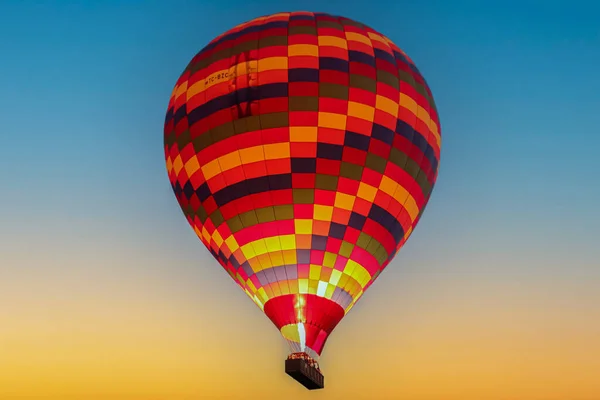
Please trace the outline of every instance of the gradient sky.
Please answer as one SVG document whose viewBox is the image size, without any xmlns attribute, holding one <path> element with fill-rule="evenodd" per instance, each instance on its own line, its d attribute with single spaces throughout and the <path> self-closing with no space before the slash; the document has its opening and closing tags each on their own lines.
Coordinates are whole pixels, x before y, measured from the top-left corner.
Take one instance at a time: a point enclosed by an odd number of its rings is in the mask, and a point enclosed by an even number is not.
<svg viewBox="0 0 600 400">
<path fill-rule="evenodd" d="M 394 1 L 260 1 L 260 6 L 248 1 L 6 1 L 0 5 L 0 183 L 0 399 L 91 400 L 303 399 L 406 400 L 596 400 L 600 398 L 600 164 L 596 159 L 600 145 L 600 6 L 591 1 Z M 443 140 L 440 175 L 424 217 L 401 253 L 333 333 L 320 360 L 327 380 L 325 391 L 308 392 L 282 372 L 287 346 L 278 332 L 208 253 L 184 219 L 168 182 L 163 155 L 163 120 L 171 90 L 186 64 L 210 39 L 233 26 L 260 15 L 293 10 L 325 11 L 359 20 L 384 33 L 410 55 L 429 82 L 440 113 Z"/>
</svg>

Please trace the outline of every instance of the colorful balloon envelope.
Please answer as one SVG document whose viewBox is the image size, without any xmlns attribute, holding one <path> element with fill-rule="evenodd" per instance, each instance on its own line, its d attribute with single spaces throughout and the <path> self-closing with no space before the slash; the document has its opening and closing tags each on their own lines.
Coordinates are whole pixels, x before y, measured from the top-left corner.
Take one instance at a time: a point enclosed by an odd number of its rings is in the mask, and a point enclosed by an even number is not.
<svg viewBox="0 0 600 400">
<path fill-rule="evenodd" d="M 317 361 L 331 332 L 391 261 L 413 231 L 429 199 L 437 177 L 441 142 L 441 129 L 431 91 L 413 61 L 387 37 L 365 25 L 343 17 L 311 12 L 290 12 L 261 17 L 242 24 L 215 38 L 192 59 L 175 85 L 167 110 L 164 134 L 166 164 L 171 185 L 188 222 L 217 261 L 278 328 L 294 354 L 303 353 Z"/>
</svg>

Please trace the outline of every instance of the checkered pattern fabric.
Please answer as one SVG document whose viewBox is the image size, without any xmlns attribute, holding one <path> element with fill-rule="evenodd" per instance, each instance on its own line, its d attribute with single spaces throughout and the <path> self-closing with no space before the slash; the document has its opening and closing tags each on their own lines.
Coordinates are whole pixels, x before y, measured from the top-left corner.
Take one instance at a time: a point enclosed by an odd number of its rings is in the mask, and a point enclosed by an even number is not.
<svg viewBox="0 0 600 400">
<path fill-rule="evenodd" d="M 295 12 L 260 17 L 238 26 L 214 39 L 191 60 L 172 91 L 165 123 L 164 148 L 169 179 L 186 218 L 204 244 L 233 279 L 267 315 L 293 347 L 319 356 L 329 334 L 395 256 L 413 231 L 427 203 L 437 177 L 441 140 L 438 116 L 430 89 L 411 59 L 388 38 L 366 26 L 346 18 L 319 13 Z"/>
</svg>

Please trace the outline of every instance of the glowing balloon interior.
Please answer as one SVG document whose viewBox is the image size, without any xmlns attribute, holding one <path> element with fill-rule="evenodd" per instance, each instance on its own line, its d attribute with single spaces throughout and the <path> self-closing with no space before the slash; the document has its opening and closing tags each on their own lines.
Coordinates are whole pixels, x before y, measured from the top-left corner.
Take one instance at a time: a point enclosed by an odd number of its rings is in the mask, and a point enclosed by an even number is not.
<svg viewBox="0 0 600 400">
<path fill-rule="evenodd" d="M 317 360 L 331 332 L 395 256 L 416 226 L 436 183 L 441 145 L 441 130 L 431 90 L 410 58 L 387 37 L 362 24 L 346 18 L 319 13 L 295 12 L 265 16 L 246 22 L 215 38 L 191 60 L 172 92 L 166 116 L 164 142 L 168 175 L 179 204 L 190 225 L 220 264 L 278 328 L 295 353 L 304 352 Z"/>
</svg>

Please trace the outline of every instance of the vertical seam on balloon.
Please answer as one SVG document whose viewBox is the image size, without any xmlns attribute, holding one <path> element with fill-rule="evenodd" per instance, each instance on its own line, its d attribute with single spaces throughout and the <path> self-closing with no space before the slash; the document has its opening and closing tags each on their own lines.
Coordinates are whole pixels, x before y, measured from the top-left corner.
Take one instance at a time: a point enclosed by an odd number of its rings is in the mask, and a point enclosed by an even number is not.
<svg viewBox="0 0 600 400">
<path fill-rule="evenodd" d="M 235 97 L 235 107 L 237 110 L 237 120 L 244 116 L 240 114 L 241 110 L 242 110 L 239 98 L 239 89 L 238 80 L 241 78 L 238 75 L 240 61 L 243 56 L 243 52 L 234 54 L 233 50 L 236 45 L 242 42 L 243 35 L 239 35 L 234 39 L 230 49 L 230 54 L 229 58 L 231 64 L 233 56 L 235 58 L 233 61 L 234 74 L 233 78 L 235 91 L 232 93 Z M 232 141 L 241 162 L 241 152 L 236 140 L 234 138 L 237 134 L 235 131 L 235 126 L 236 116 L 233 112 L 233 107 L 231 107 L 232 117 L 233 117 L 231 122 L 234 135 L 228 139 L 233 139 Z M 247 183 L 242 186 L 244 188 L 246 196 L 251 198 L 248 200 L 252 202 L 253 206 L 251 211 L 256 215 L 256 206 L 253 201 L 248 190 Z M 255 302 L 249 292 L 249 286 L 247 281 L 250 277 L 245 280 L 243 289 L 256 305 L 260 308 Z M 244 183 L 246 183 L 247 179 L 243 165 L 241 163 L 240 168 Z M 249 63 L 245 59 L 246 67 L 246 75 L 247 77 Z M 240 210 L 237 206 L 238 218 L 241 216 Z M 242 221 L 243 229 L 247 228 Z M 244 255 L 245 261 L 249 263 L 249 261 Z M 244 269 L 240 266 L 236 272 L 239 273 L 239 268 Z M 235 237 L 234 233 L 231 235 Z M 242 27 L 240 27 L 241 32 Z"/>
<path fill-rule="evenodd" d="M 286 263 L 283 252 L 283 247 L 281 242 L 281 238 L 282 234 L 279 227 L 279 223 L 276 222 L 275 225 L 277 233 L 278 234 L 277 239 L 279 243 L 280 250 L 279 251 L 281 256 L 282 262 L 282 266 L 279 268 L 282 268 L 286 278 L 286 285 L 288 289 L 288 294 L 293 294 L 292 289 L 290 285 L 290 280 L 287 274 L 287 268 Z M 290 134 L 289 110 L 289 77 L 288 79 L 288 97 L 287 101 L 288 103 L 287 117 L 288 119 L 287 124 L 288 138 Z M 287 49 L 289 49 L 289 25 L 290 15 L 288 12 L 287 17 L 288 19 L 287 24 L 286 35 Z M 287 73 L 289 70 L 289 50 L 287 55 L 286 53 L 287 65 Z M 273 194 L 270 189 L 271 200 L 273 204 L 275 204 Z M 274 206 L 273 207 L 273 213 L 274 211 Z"/>
<path fill-rule="evenodd" d="M 380 41 L 378 42 L 386 46 L 389 50 L 388 54 L 390 55 L 394 62 L 393 66 L 395 67 L 394 70 L 396 79 L 398 83 L 396 107 L 396 117 L 395 121 L 396 125 L 399 117 L 400 106 L 399 102 L 400 90 L 400 80 L 398 72 L 398 66 L 397 61 L 395 57 L 393 49 L 384 38 L 384 43 Z M 379 275 L 385 266 L 386 259 L 379 266 L 377 271 L 373 275 L 367 285 L 372 284 Z M 391 152 L 394 147 L 394 140 L 397 133 L 394 126 L 393 133 L 393 137 L 392 142 L 390 145 L 390 153 L 386 161 L 386 169 L 390 162 Z M 388 197 L 385 208 L 383 209 L 388 209 L 390 204 L 392 203 L 393 193 L 390 195 L 386 193 Z M 387 251 L 384 246 L 380 242 L 380 247 Z M 383 38 L 383 36 L 377 32 L 372 32 Z M 393 216 L 397 222 L 397 215 Z M 393 239 L 393 235 L 391 232 L 390 234 Z M 384 171 L 383 176 L 386 176 Z M 380 190 L 378 187 L 378 193 Z M 389 259 L 390 254 L 388 254 Z M 375 62 L 377 63 L 377 59 Z"/>
<path fill-rule="evenodd" d="M 348 82 L 350 79 L 349 56 L 348 41 L 345 34 L 345 26 L 341 22 L 341 18 L 336 18 L 341 27 L 340 31 L 341 30 L 344 35 L 343 39 L 346 44 L 346 53 L 347 57 L 348 69 L 346 72 L 348 76 Z M 339 279 L 336 284 L 336 288 L 332 296 L 331 300 L 341 305 L 341 299 L 340 299 L 343 288 L 339 286 Z M 342 160 L 340 160 L 340 171 L 338 172 L 337 181 L 335 192 L 338 193 L 340 189 L 341 167 Z M 346 114 L 346 125 L 344 131 L 344 138 L 348 129 L 347 123 L 348 112 Z M 337 251 L 336 263 L 338 257 L 343 257 L 340 253 L 341 248 Z M 349 106 L 350 97 L 348 92 L 348 97 L 347 101 Z M 343 150 L 347 147 L 344 143 Z M 348 85 L 348 91 L 350 91 L 350 85 Z M 340 271 L 343 277 L 343 271 L 344 270 Z M 348 260 L 350 259 L 348 256 Z M 342 242 L 343 244 L 343 237 Z M 334 268 L 335 270 L 335 263 Z"/>
<path fill-rule="evenodd" d="M 419 161 L 417 164 L 419 165 L 419 170 L 415 179 L 420 188 L 423 193 L 423 203 L 420 207 L 417 215 L 411 225 L 411 235 L 419 221 L 423 211 L 427 203 L 430 193 L 424 193 L 418 180 L 421 174 L 425 174 L 424 170 L 422 169 L 420 165 L 425 157 L 425 151 L 427 150 L 423 151 Z M 427 125 L 427 135 L 423 138 L 429 143 L 429 138 L 434 135 L 431 130 L 431 105 L 429 101 L 428 96 L 422 95 L 427 105 L 427 109 L 426 110 L 429 117 L 429 122 Z M 418 72 L 420 76 L 423 81 L 423 87 L 426 94 L 427 92 L 427 85 L 421 74 Z M 433 181 L 431 184 L 431 190 L 433 187 Z M 429 181 L 428 177 L 425 178 Z M 416 64 L 415 67 L 416 70 Z"/>
<path fill-rule="evenodd" d="M 303 321 L 297 321 L 297 324 L 302 323 L 308 326 L 312 324 L 312 320 L 309 320 L 312 316 L 309 312 L 308 304 L 310 292 L 310 278 L 311 264 L 312 249 L 309 249 L 308 271 L 308 275 L 307 279 L 308 283 L 307 293 L 301 294 L 299 287 L 298 294 L 299 298 L 303 298 L 305 303 L 302 308 Z M 311 244 L 312 240 L 314 225 L 314 202 L 315 200 L 314 195 L 315 189 L 313 186 L 313 205 L 312 226 L 310 234 L 311 236 Z M 318 45 L 318 32 L 316 20 L 316 16 L 312 13 L 314 23 L 315 35 L 317 39 L 317 47 Z M 309 347 L 306 329 L 307 328 L 305 325 L 305 347 Z M 298 277 L 300 270 L 298 260 L 297 261 Z M 299 249 L 297 249 L 297 258 L 299 254 Z M 317 136 L 318 134 L 318 123 L 317 125 Z M 317 101 L 318 101 L 319 96 L 318 94 Z M 296 217 L 294 214 L 294 220 Z M 315 159 L 316 161 L 316 154 Z"/>
<path fill-rule="evenodd" d="M 423 192 L 421 186 L 418 181 L 419 176 L 422 171 L 420 164 L 424 157 L 424 153 L 420 152 L 421 154 L 418 160 L 413 158 L 412 160 L 417 164 L 419 170 L 414 178 L 411 177 L 415 183 L 421 191 L 425 201 L 428 197 Z M 419 213 L 416 214 L 414 221 L 411 217 L 411 222 L 408 235 L 405 234 L 405 241 L 411 236 L 415 228 L 419 218 Z M 431 130 L 428 123 L 427 128 L 427 135 L 423 136 L 422 134 L 424 140 L 428 141 L 431 134 L 432 136 Z M 413 61 L 409 61 L 415 68 L 411 68 L 412 72 L 421 76 L 421 75 Z M 415 134 L 420 134 L 420 132 L 414 130 L 412 146 L 417 147 L 414 141 Z M 427 112 L 429 116 L 429 103 L 425 97 L 417 92 L 417 94 L 422 96 L 425 98 L 427 105 Z M 417 113 L 415 116 L 417 124 L 419 121 L 418 113 L 418 107 L 417 109 Z M 415 91 L 417 83 L 416 79 L 413 78 L 415 82 Z M 421 210 L 426 203 L 423 203 L 420 207 Z M 426 92 L 426 86 L 427 85 L 423 84 L 424 89 Z M 411 149 L 411 153 L 415 152 L 413 147 L 413 149 Z M 409 190 L 410 197 L 412 195 Z M 408 196 L 405 202 L 408 201 Z M 413 76 L 411 73 L 411 77 Z M 417 103 L 417 107 L 419 106 Z"/>
<path fill-rule="evenodd" d="M 335 286 L 334 293 L 333 292 L 330 300 L 341 306 L 341 298 L 343 289 L 339 285 L 339 279 Z M 350 77 L 348 41 L 345 35 L 345 27 L 341 22 L 341 18 L 337 17 L 336 20 L 340 24 L 341 30 L 344 35 L 343 39 L 346 44 L 346 53 L 347 57 L 348 69 L 346 72 L 349 81 Z M 340 171 L 337 177 L 337 185 L 335 191 L 338 194 L 339 189 L 341 174 L 341 166 L 342 160 L 340 160 Z M 346 112 L 346 125 L 344 128 L 344 138 L 349 127 L 347 124 L 348 112 Z M 338 257 L 342 257 L 339 250 L 338 250 L 336 259 L 336 263 Z M 348 93 L 348 97 L 347 101 L 349 106 L 350 97 Z M 344 143 L 342 152 L 346 147 Z M 348 92 L 351 90 L 348 84 Z M 335 271 L 335 262 L 333 268 Z M 341 272 L 343 276 L 343 270 L 339 272 Z M 343 243 L 343 238 L 341 239 Z"/>
<path fill-rule="evenodd" d="M 353 304 L 357 298 L 351 293 L 351 287 L 354 285 L 360 285 L 356 279 L 352 275 L 356 267 L 354 265 L 347 273 L 348 278 L 344 286 L 339 288 L 348 294 L 352 300 L 351 300 L 350 304 Z M 341 23 L 341 17 L 338 17 L 338 20 L 342 26 L 344 31 L 344 36 L 346 41 L 346 45 L 348 54 L 348 74 L 350 74 L 350 52 L 349 45 L 346 33 L 349 32 L 346 28 L 346 25 Z M 346 267 L 351 260 L 352 262 L 352 253 L 358 245 L 356 242 L 352 243 L 353 247 L 352 251 L 346 261 Z M 366 165 L 363 165 L 361 171 L 361 176 L 358 178 L 359 186 L 364 174 L 364 170 L 367 168 Z M 369 147 L 373 137 L 369 134 Z M 371 131 L 374 123 L 374 116 L 371 122 Z M 356 295 L 359 297 L 360 289 Z M 364 33 L 364 27 L 360 28 Z M 367 156 L 369 152 L 367 149 Z M 345 311 L 348 306 L 343 310 Z M 367 218 L 369 216 L 364 216 Z M 359 264 L 354 261 L 354 263 Z"/>
<path fill-rule="evenodd" d="M 265 174 L 267 185 L 269 185 L 269 189 L 267 192 L 272 196 L 269 180 L 270 173 L 268 173 L 264 148 L 263 132 L 261 122 L 260 101 L 256 102 L 257 113 L 256 117 L 259 125 L 259 132 L 261 139 L 261 149 L 263 153 L 263 159 L 265 163 Z M 260 60 L 260 56 L 259 52 L 262 33 L 262 29 L 260 29 L 264 24 L 264 19 L 259 22 L 257 22 L 258 28 L 256 35 L 256 53 L 257 51 L 256 59 L 256 86 L 257 92 L 260 91 L 260 87 L 258 67 Z M 277 297 L 273 289 L 275 282 L 271 282 L 265 268 L 263 268 L 261 263 L 261 271 L 267 284 L 265 285 L 268 287 L 272 294 L 267 301 L 271 300 L 273 298 Z M 273 263 L 269 253 L 267 252 L 272 267 Z M 262 239 L 266 245 L 265 237 L 263 235 Z M 256 215 L 257 219 L 258 221 L 258 215 Z M 281 291 L 280 286 L 279 289 Z M 250 109 L 251 111 L 251 104 Z"/>
<path fill-rule="evenodd" d="M 348 285 L 349 285 L 351 276 L 344 272 L 346 266 L 351 259 L 351 253 L 346 259 L 346 263 L 343 268 L 340 272 L 342 275 L 346 275 L 349 277 L 343 287 L 339 285 L 339 279 L 336 285 L 336 290 L 334 290 L 334 295 L 337 291 L 337 296 L 332 295 L 332 300 L 341 307 L 344 308 L 342 305 L 343 304 L 342 297 L 344 293 L 352 297 L 352 296 L 348 290 Z M 346 44 L 346 53 L 348 69 L 346 72 L 348 76 L 348 82 L 350 79 L 350 66 L 349 47 L 348 40 L 346 36 L 346 26 L 342 22 L 342 17 L 338 16 L 337 15 L 336 19 L 341 28 L 344 36 L 344 40 Z M 346 115 L 346 125 L 344 128 L 344 132 L 348 131 L 347 119 L 348 117 L 348 109 Z M 339 180 L 341 177 L 341 170 L 338 176 L 338 186 L 335 191 L 338 192 L 340 183 Z M 358 181 L 362 180 L 362 175 L 364 171 L 364 164 L 361 171 L 361 177 Z M 349 106 L 350 98 L 348 92 L 348 108 Z M 354 249 L 356 245 L 355 243 L 351 243 Z M 339 252 L 338 250 L 338 257 L 343 257 Z M 348 91 L 350 91 L 350 86 L 348 83 Z"/>
<path fill-rule="evenodd" d="M 408 194 L 404 201 L 400 203 L 401 207 L 396 216 L 395 217 L 397 221 L 398 218 L 403 211 L 408 212 L 406 209 L 406 203 L 408 199 L 412 194 L 409 189 L 403 186 L 403 188 Z M 407 233 L 403 227 L 403 237 L 399 241 L 393 254 L 397 254 L 403 245 L 402 241 L 405 240 Z M 410 144 L 414 146 L 414 137 L 415 133 L 417 133 L 414 127 L 418 119 L 416 114 L 414 114 L 414 123 L 410 126 L 412 130 L 412 139 L 410 140 Z M 406 166 L 410 157 L 409 153 L 404 155 L 406 155 L 406 159 L 404 164 L 401 168 L 402 171 L 406 172 Z M 400 112 L 400 97 L 402 94 L 401 85 L 401 81 L 399 78 L 399 99 L 398 103 L 399 107 L 399 114 Z M 412 87 L 416 89 L 416 81 L 413 76 L 413 75 L 409 73 L 409 77 L 412 82 Z M 399 62 L 397 58 L 396 54 L 394 54 L 394 58 L 399 69 Z M 410 67 L 408 59 L 406 63 L 410 70 Z M 398 71 L 398 75 L 400 79 L 400 71 Z M 410 85 L 410 82 L 405 82 Z M 412 226 L 412 219 L 411 221 L 411 228 Z M 397 52 L 401 55 L 400 51 Z"/>
<path fill-rule="evenodd" d="M 400 116 L 400 97 L 402 92 L 401 85 L 402 85 L 400 77 L 399 69 L 400 67 L 393 47 L 387 37 L 380 34 L 384 40 L 386 45 L 390 50 L 390 54 L 394 61 L 395 69 L 395 73 L 398 80 L 398 92 L 396 120 L 396 126 Z M 390 196 L 390 200 L 388 204 L 391 203 L 392 198 L 397 201 L 400 206 L 399 210 L 392 216 L 399 224 L 400 222 L 398 219 L 404 208 L 404 202 L 398 201 L 394 196 L 394 192 Z M 387 265 L 388 260 L 397 252 L 397 245 L 396 243 L 391 252 L 386 259 L 382 264 L 379 269 L 379 274 L 381 274 Z M 390 153 L 391 157 L 391 152 L 394 148 L 394 143 L 396 136 L 400 134 L 394 128 L 394 139 L 391 146 Z M 397 243 L 401 243 L 402 239 L 403 238 L 399 238 Z M 401 167 L 399 166 L 403 171 L 405 166 Z M 404 228 L 402 228 L 404 237 Z M 388 163 L 390 162 L 388 157 Z M 399 184 L 396 182 L 397 186 Z"/>
<path fill-rule="evenodd" d="M 231 80 L 233 83 L 233 90 L 231 90 L 232 86 L 230 82 L 229 86 L 229 92 L 231 96 L 235 96 L 235 105 L 230 107 L 231 121 L 231 128 L 233 132 L 232 138 L 236 134 L 234 124 L 235 118 L 235 114 L 233 111 L 234 107 L 238 107 L 238 92 L 237 94 L 238 87 L 237 83 L 238 75 L 238 70 L 237 66 L 238 62 L 238 56 L 232 52 L 236 43 L 240 36 L 239 36 L 231 41 L 230 46 L 227 46 L 229 65 L 230 70 L 233 65 L 233 71 Z M 233 278 L 240 287 L 247 295 L 247 283 L 242 284 L 237 277 L 240 269 L 244 269 L 241 265 L 236 268 L 232 268 L 235 272 Z M 241 156 L 237 145 L 234 146 L 239 158 Z M 240 215 L 239 210 L 236 205 L 236 210 L 239 218 Z M 223 171 L 221 171 L 222 178 L 224 181 Z M 218 226 L 214 228 L 218 231 Z M 212 132 L 211 134 L 211 142 L 212 140 Z M 231 232 L 233 237 L 235 235 Z M 223 223 L 227 223 L 225 220 Z"/>
<path fill-rule="evenodd" d="M 196 74 L 200 75 L 200 78 L 203 82 L 207 76 L 206 67 L 198 70 L 193 74 L 189 75 L 191 76 Z M 198 107 L 199 107 L 207 103 L 207 98 L 206 87 L 203 91 L 196 95 L 201 95 L 203 100 Z M 197 228 L 200 232 L 205 227 L 206 223 L 211 217 L 207 214 L 206 218 L 204 222 L 200 221 L 202 225 Z M 210 248 L 210 242 L 207 244 L 205 240 L 201 234 L 198 236 L 201 242 L 207 246 L 207 248 Z M 192 125 L 189 125 L 189 115 L 187 107 L 187 93 L 186 95 L 186 118 L 188 118 L 188 129 L 190 129 Z M 208 180 L 200 167 L 199 171 L 202 173 L 203 179 L 208 188 Z M 207 130 L 199 135 L 210 135 L 210 126 L 209 124 Z M 196 122 L 196 124 L 207 123 L 201 120 Z M 191 223 L 193 229 L 195 227 L 194 217 L 192 225 Z M 204 203 L 201 203 L 200 206 L 204 208 Z M 194 156 L 198 159 L 198 152 Z M 199 160 L 198 160 L 199 166 L 200 164 Z M 212 136 L 211 139 L 212 142 Z M 211 194 L 212 197 L 212 191 Z"/>
<path fill-rule="evenodd" d="M 321 79 L 320 74 L 321 70 L 320 65 L 321 56 L 320 51 L 319 36 L 320 36 L 318 24 L 317 16 L 313 14 L 317 45 L 317 53 L 319 65 L 318 65 L 317 69 L 319 72 L 318 95 L 318 99 L 321 99 Z M 320 278 L 322 274 L 325 267 L 321 261 L 319 276 L 317 282 L 317 288 L 315 294 L 318 297 L 322 297 L 326 299 L 325 295 L 321 296 L 318 295 L 318 288 L 321 281 Z M 318 151 L 319 135 L 320 135 L 318 123 L 317 124 L 317 137 L 315 145 L 317 147 L 315 157 L 315 166 L 318 162 Z M 313 199 L 313 227 L 315 223 L 314 207 L 316 204 L 316 195 Z M 313 190 L 315 194 L 317 189 L 316 184 L 316 169 L 315 172 L 315 182 Z M 315 322 L 311 321 L 311 325 L 317 327 L 318 320 Z M 309 347 L 314 353 L 318 354 L 316 350 Z M 310 344 L 314 346 L 314 342 Z M 318 112 L 320 114 L 320 107 Z M 331 226 L 331 221 L 329 221 L 329 222 Z M 326 310 L 325 312 L 326 316 L 327 314 Z M 310 275 L 310 268 L 309 273 Z M 318 121 L 318 115 L 317 118 Z"/>
<path fill-rule="evenodd" d="M 295 225 L 294 207 L 293 194 L 293 172 L 291 168 L 291 136 L 290 115 L 289 98 L 290 88 L 289 75 L 290 65 L 289 46 L 291 17 L 292 13 L 288 13 L 287 27 L 286 31 L 287 39 L 287 52 L 286 56 L 287 60 L 287 82 L 288 100 L 287 114 L 288 122 L 287 127 L 289 140 L 288 141 L 290 149 L 290 178 L 292 181 L 292 221 Z M 289 292 L 292 299 L 300 297 L 298 279 L 299 281 L 298 258 L 298 251 L 297 246 L 294 246 L 293 252 L 295 253 L 296 263 L 295 262 L 296 276 L 296 283 L 294 286 L 298 288 L 294 293 L 292 290 L 292 286 L 289 287 Z M 293 339 L 288 339 L 288 342 L 294 351 L 301 351 L 300 342 L 300 336 L 298 344 Z M 287 274 L 287 264 L 284 258 L 284 271 L 289 284 L 289 277 Z M 293 236 L 295 243 L 296 237 L 295 228 Z M 299 321 L 296 321 L 296 327 L 297 325 Z M 280 240 L 281 247 L 283 247 Z"/>
<path fill-rule="evenodd" d="M 375 63 L 374 69 L 376 75 L 375 79 L 376 83 L 376 91 L 375 95 L 377 104 L 377 98 L 378 94 L 377 85 L 379 82 L 377 75 L 377 69 L 375 49 L 372 39 L 368 36 L 369 29 L 364 24 L 362 29 L 365 37 L 369 40 L 371 47 L 373 51 L 373 59 Z M 369 238 L 364 250 L 368 253 L 367 249 L 371 243 L 371 242 L 375 240 L 373 236 L 369 235 Z M 372 208 L 375 203 L 375 197 L 370 205 L 369 210 L 365 216 L 369 220 L 369 215 Z M 372 279 L 374 275 L 369 274 L 369 282 L 366 283 L 364 289 L 361 284 L 361 291 L 364 292 L 368 284 Z M 377 106 L 375 104 L 375 109 L 372 126 L 372 131 L 376 122 L 375 122 L 377 110 Z M 371 134 L 370 140 L 370 144 L 374 140 Z M 379 191 L 379 186 L 376 189 L 376 196 Z M 376 241 L 380 247 L 381 245 L 380 241 Z M 382 175 L 381 180 L 385 174 L 385 169 Z M 386 166 L 389 159 L 389 155 L 386 161 Z M 358 294 L 355 302 L 358 300 L 359 296 Z"/>
<path fill-rule="evenodd" d="M 207 76 L 206 68 L 203 68 L 195 73 L 200 74 L 200 79 L 205 80 Z M 201 92 L 202 100 L 202 105 L 207 103 L 208 99 L 206 88 Z M 208 185 L 208 180 L 206 176 L 202 170 L 202 168 L 199 168 L 203 176 L 203 179 L 207 186 L 207 189 L 212 197 L 213 194 Z M 207 131 L 201 133 L 198 135 L 209 135 L 211 143 L 213 138 L 210 136 L 210 127 L 208 127 Z M 206 224 L 206 220 L 202 223 L 202 227 L 199 227 L 200 230 Z M 205 208 L 203 207 L 206 200 L 201 203 L 201 207 Z M 194 155 L 198 158 L 198 152 Z M 197 121 L 196 124 L 201 123 L 201 121 Z M 187 106 L 187 96 L 186 98 L 186 108 Z M 206 212 L 207 216 L 207 220 L 209 217 Z M 192 128 L 189 125 L 188 128 Z M 187 114 L 187 107 L 186 112 Z M 197 219 L 200 220 L 200 218 Z"/>
<path fill-rule="evenodd" d="M 262 127 L 262 114 L 260 110 L 260 99 L 258 99 L 256 103 L 260 137 L 261 137 L 261 147 L 263 154 L 263 158 L 265 161 L 265 168 L 267 180 L 266 181 L 269 188 L 267 191 L 273 203 L 273 197 L 270 182 L 270 174 L 267 168 L 266 155 L 264 148 L 265 143 L 264 136 L 265 134 Z M 256 59 L 256 83 L 257 93 L 260 93 L 259 70 L 258 65 L 261 59 L 260 53 L 262 35 L 263 35 L 265 29 L 261 29 L 265 24 L 264 20 L 260 22 L 257 32 L 256 50 L 257 54 Z M 274 291 L 272 296 L 269 300 L 273 298 L 278 297 L 282 295 L 281 285 L 277 278 L 273 265 L 273 260 L 267 246 L 267 255 L 270 261 L 272 272 L 275 277 L 273 282 L 269 279 L 267 273 L 265 272 L 266 268 L 261 269 L 263 272 L 267 281 L 272 291 L 275 284 L 276 284 L 280 292 L 279 296 Z M 264 235 L 262 239 L 266 245 L 266 241 Z"/>
<path fill-rule="evenodd" d="M 285 260 L 283 254 L 281 239 L 281 233 L 278 222 L 274 224 L 277 233 L 275 237 L 279 243 L 280 250 L 276 250 L 281 253 L 280 254 L 282 261 L 282 265 L 276 267 L 271 257 L 271 252 L 268 253 L 271 260 L 271 268 L 273 268 L 273 272 L 280 291 L 281 292 L 280 296 L 284 296 L 286 293 L 281 289 L 286 286 L 288 294 L 292 292 L 289 283 L 289 279 L 287 275 L 287 271 L 285 267 Z M 286 278 L 284 282 L 280 281 L 278 276 L 277 276 L 275 268 L 281 268 L 284 273 Z M 273 195 L 273 191 L 271 190 L 270 179 L 268 180 L 269 190 L 269 195 L 273 204 L 275 203 Z M 263 130 L 261 124 L 261 137 L 265 134 Z M 262 40 L 262 35 L 264 31 L 260 30 L 260 37 Z M 288 128 L 289 126 L 289 118 L 288 120 Z M 259 75 L 257 74 L 257 80 Z M 258 113 L 262 116 L 260 112 Z M 287 35 L 286 40 L 287 42 Z M 274 206 L 273 211 L 274 213 Z"/>
</svg>

